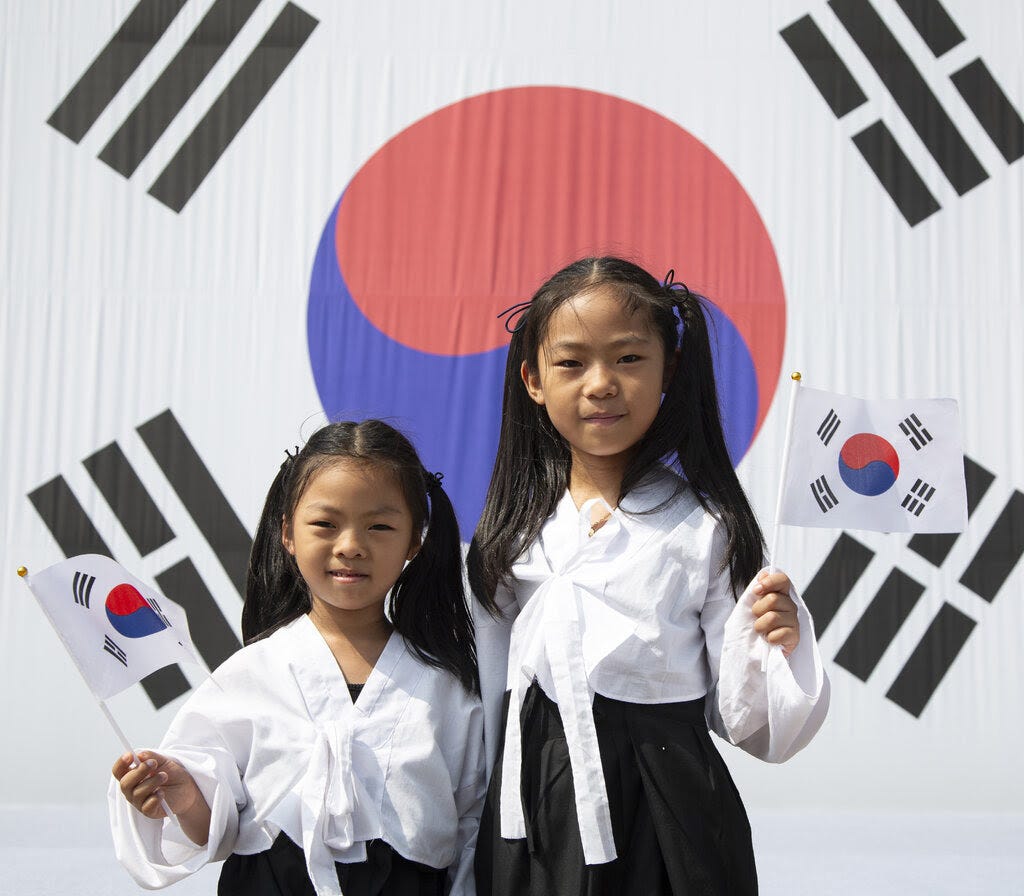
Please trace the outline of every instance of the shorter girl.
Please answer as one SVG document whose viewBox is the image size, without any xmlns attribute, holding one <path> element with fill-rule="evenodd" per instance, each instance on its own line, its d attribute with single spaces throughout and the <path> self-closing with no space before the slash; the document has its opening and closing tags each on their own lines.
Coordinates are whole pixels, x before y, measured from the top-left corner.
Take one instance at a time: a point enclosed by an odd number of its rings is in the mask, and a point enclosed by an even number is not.
<svg viewBox="0 0 1024 896">
<path fill-rule="evenodd" d="M 437 476 L 425 471 L 411 444 L 388 424 L 374 420 L 325 426 L 283 464 L 268 494 L 252 551 L 241 625 L 247 646 L 223 663 L 181 708 L 158 752 L 142 752 L 137 768 L 128 754 L 115 762 L 108 800 L 117 857 L 141 886 L 153 888 L 173 883 L 210 861 L 225 860 L 217 893 L 225 894 L 470 894 L 477 827 L 484 794 L 482 723 L 471 621 L 463 590 L 459 532 L 454 512 Z M 180 827 L 165 819 L 160 796 L 177 816 Z"/>
</svg>

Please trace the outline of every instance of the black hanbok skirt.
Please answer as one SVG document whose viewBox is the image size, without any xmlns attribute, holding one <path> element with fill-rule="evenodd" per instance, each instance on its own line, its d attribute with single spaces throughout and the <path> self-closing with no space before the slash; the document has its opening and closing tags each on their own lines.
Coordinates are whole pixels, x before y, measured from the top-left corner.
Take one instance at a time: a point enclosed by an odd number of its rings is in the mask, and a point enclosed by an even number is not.
<svg viewBox="0 0 1024 896">
<path fill-rule="evenodd" d="M 308 873 L 303 849 L 282 832 L 267 851 L 249 855 L 232 854 L 224 863 L 218 885 L 218 896 L 317 896 Z M 383 840 L 367 842 L 367 860 L 357 863 L 336 863 L 339 882 L 345 896 L 445 896 L 447 869 L 436 869 L 405 859 Z"/>
<path fill-rule="evenodd" d="M 534 683 L 527 693 L 522 712 L 522 796 L 527 833 L 526 840 L 504 840 L 500 835 L 501 758 L 490 781 L 476 852 L 477 896 L 755 896 L 757 885 L 749 822 L 733 782 L 707 731 L 703 700 L 668 704 L 640 705 L 596 696 L 593 709 L 611 814 L 617 859 L 602 865 L 584 864 L 568 750 L 557 705 Z M 509 696 L 506 692 L 503 720 L 507 716 Z"/>
</svg>

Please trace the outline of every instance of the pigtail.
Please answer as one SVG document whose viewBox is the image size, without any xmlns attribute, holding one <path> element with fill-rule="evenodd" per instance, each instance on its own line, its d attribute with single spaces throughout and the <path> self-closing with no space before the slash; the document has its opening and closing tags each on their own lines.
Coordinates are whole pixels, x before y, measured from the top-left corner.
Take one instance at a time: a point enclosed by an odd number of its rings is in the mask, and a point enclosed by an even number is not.
<svg viewBox="0 0 1024 896">
<path fill-rule="evenodd" d="M 429 498 L 429 517 L 422 546 L 402 572 L 391 591 L 389 615 L 394 626 L 421 660 L 454 675 L 470 693 L 479 693 L 479 680 L 473 626 L 463 586 L 461 543 L 457 518 L 451 502 L 441 485 L 441 476 L 423 471 L 424 484 Z"/>
<path fill-rule="evenodd" d="M 763 535 L 731 462 L 721 421 L 719 401 L 715 381 L 707 299 L 692 292 L 682 284 L 668 284 L 664 286 L 679 315 L 682 326 L 678 363 L 669 384 L 660 410 L 627 470 L 623 483 L 623 495 L 635 486 L 647 471 L 665 456 L 667 445 L 674 449 L 680 470 L 704 508 L 722 521 L 727 533 L 726 560 L 734 593 L 741 593 L 762 566 L 764 550 Z"/>
<path fill-rule="evenodd" d="M 244 643 L 248 644 L 268 636 L 278 628 L 310 610 L 310 601 L 308 592 L 293 558 L 282 545 L 282 522 L 286 514 L 286 497 L 298 452 L 294 455 L 289 454 L 272 483 L 263 508 L 250 554 L 241 622 Z"/>
<path fill-rule="evenodd" d="M 495 592 L 524 548 L 536 538 L 546 518 L 553 512 L 567 485 L 570 457 L 569 449 L 550 421 L 545 410 L 536 405 L 525 390 L 520 377 L 520 367 L 529 354 L 528 346 L 537 328 L 528 309 L 520 312 L 519 322 L 513 331 L 506 363 L 498 449 L 486 499 L 467 558 L 470 587 L 477 600 L 494 617 L 501 615 L 495 600 Z"/>
</svg>

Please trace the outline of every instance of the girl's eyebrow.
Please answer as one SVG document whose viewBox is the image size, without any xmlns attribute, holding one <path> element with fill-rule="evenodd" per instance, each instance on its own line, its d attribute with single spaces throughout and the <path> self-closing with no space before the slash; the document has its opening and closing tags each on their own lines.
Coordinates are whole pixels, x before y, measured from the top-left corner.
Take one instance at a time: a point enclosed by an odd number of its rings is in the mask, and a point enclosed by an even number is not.
<svg viewBox="0 0 1024 896">
<path fill-rule="evenodd" d="M 634 344 L 651 342 L 654 338 L 650 335 L 630 333 L 601 344 L 603 347 L 616 348 Z M 572 340 L 566 340 L 553 341 L 549 348 L 553 350 L 580 350 L 593 348 L 595 344 L 592 342 Z"/>
<path fill-rule="evenodd" d="M 381 504 L 363 513 L 364 516 L 392 515 L 402 515 L 402 508 L 387 504 Z M 304 506 L 307 511 L 323 511 L 337 513 L 343 512 L 341 508 L 326 501 L 318 501 Z"/>
</svg>

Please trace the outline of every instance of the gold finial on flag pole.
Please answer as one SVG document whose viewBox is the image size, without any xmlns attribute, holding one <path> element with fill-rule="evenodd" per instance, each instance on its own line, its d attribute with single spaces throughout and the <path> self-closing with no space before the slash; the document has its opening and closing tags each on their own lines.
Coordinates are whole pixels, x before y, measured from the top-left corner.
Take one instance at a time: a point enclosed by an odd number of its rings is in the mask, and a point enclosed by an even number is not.
<svg viewBox="0 0 1024 896">
<path fill-rule="evenodd" d="M 23 578 L 27 576 L 28 572 L 27 568 L 23 566 L 19 566 L 17 570 L 18 576 Z"/>
<path fill-rule="evenodd" d="M 795 381 L 799 381 L 803 378 L 799 371 L 794 371 L 791 375 L 791 379 Z"/>
</svg>

